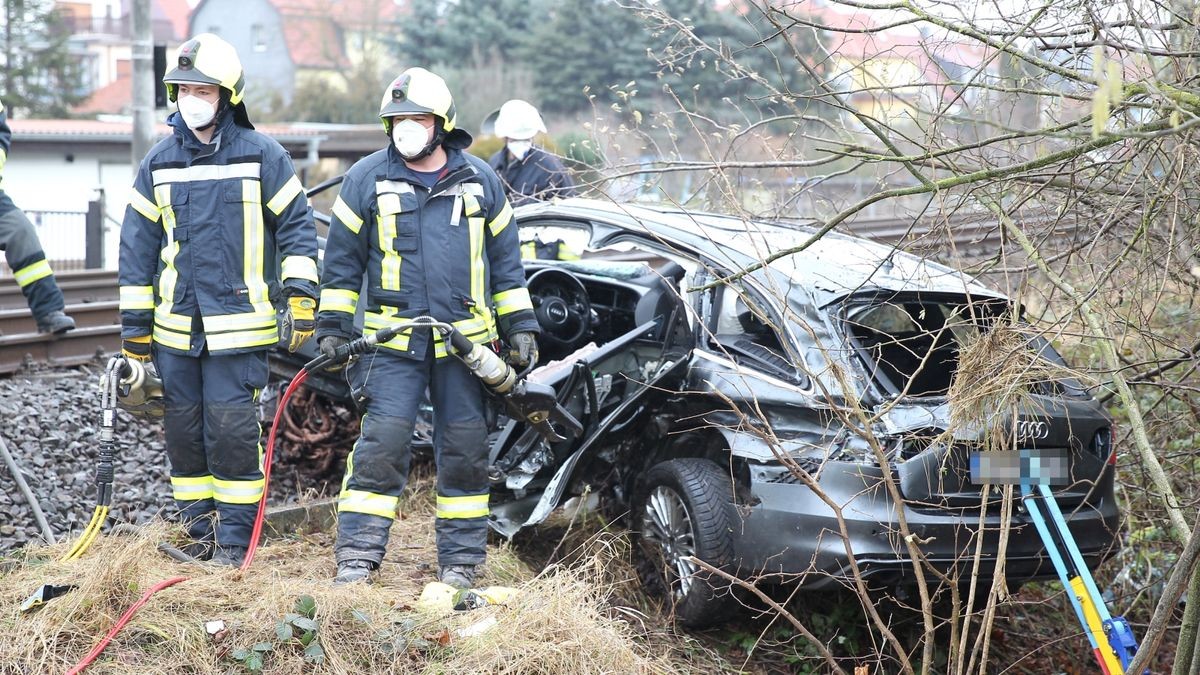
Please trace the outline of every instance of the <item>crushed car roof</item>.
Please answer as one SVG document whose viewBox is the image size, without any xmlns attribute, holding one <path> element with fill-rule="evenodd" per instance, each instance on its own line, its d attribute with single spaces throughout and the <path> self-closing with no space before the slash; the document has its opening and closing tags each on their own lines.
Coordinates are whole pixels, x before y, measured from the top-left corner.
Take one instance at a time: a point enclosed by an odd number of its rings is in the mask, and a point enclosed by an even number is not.
<svg viewBox="0 0 1200 675">
<path fill-rule="evenodd" d="M 816 231 L 815 222 L 775 223 L 744 219 L 732 216 L 580 198 L 528 205 L 517 210 L 517 218 L 550 215 L 612 222 L 634 231 L 643 231 L 702 254 L 733 269 L 741 269 L 775 252 L 803 244 Z M 984 286 L 968 274 L 885 245 L 834 231 L 826 234 L 803 251 L 772 261 L 769 268 L 790 278 L 793 283 L 813 290 L 818 306 L 859 291 L 874 290 L 963 293 L 1000 298 L 1005 296 Z"/>
</svg>

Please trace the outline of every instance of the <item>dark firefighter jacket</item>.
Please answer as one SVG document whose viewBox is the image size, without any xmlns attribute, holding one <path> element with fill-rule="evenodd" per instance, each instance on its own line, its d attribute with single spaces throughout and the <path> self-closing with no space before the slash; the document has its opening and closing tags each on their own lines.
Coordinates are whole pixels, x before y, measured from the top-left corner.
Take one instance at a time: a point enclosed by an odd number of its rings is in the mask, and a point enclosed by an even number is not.
<svg viewBox="0 0 1200 675">
<path fill-rule="evenodd" d="M 532 147 L 521 160 L 517 160 L 504 147 L 490 158 L 489 164 L 496 172 L 506 187 L 508 196 L 513 206 L 539 201 L 547 201 L 556 197 L 563 198 L 575 195 L 575 186 L 560 159 L 556 156 L 540 148 Z"/>
<path fill-rule="evenodd" d="M 176 352 L 198 354 L 205 342 L 210 352 L 235 353 L 267 349 L 278 341 L 277 316 L 272 301 L 281 294 L 317 296 L 316 237 L 310 207 L 287 152 L 274 139 L 235 123 L 234 114 L 222 114 L 212 143 L 203 146 L 175 112 L 167 119 L 174 135 L 156 144 L 139 167 L 122 226 L 119 265 L 120 299 L 123 338 L 151 334 L 157 346 Z"/>
<path fill-rule="evenodd" d="M 444 143 L 449 159 L 433 189 L 425 189 L 391 145 L 360 160 L 347 172 L 334 206 L 325 253 L 317 331 L 318 338 L 330 335 L 353 338 L 353 321 L 366 274 L 364 330 L 370 332 L 401 320 L 426 314 L 452 324 L 475 343 L 486 343 L 516 332 L 538 330 L 520 259 L 517 226 L 499 180 L 482 160 L 461 151 L 471 140 L 466 131 L 454 130 Z M 423 358 L 430 338 L 428 329 L 402 333 L 382 346 L 410 358 Z M 433 336 L 436 355 L 440 358 L 448 354 L 439 334 Z"/>
<path fill-rule="evenodd" d="M 11 146 L 11 130 L 7 123 L 7 114 L 2 102 L 0 102 L 0 179 L 2 179 L 4 167 L 5 167 L 8 152 Z"/>
</svg>

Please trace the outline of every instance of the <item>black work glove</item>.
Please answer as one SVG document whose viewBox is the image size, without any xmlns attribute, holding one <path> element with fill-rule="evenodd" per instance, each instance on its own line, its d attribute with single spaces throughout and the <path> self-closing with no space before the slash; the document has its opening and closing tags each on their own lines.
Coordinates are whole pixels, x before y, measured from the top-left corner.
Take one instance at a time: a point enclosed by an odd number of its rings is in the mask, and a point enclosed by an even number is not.
<svg viewBox="0 0 1200 675">
<path fill-rule="evenodd" d="M 534 332 L 517 332 L 509 336 L 509 340 L 511 347 L 507 360 L 512 366 L 523 369 L 537 363 L 539 354 Z"/>
<path fill-rule="evenodd" d="M 349 340 L 343 337 L 337 336 L 325 336 L 319 339 L 319 348 L 322 354 L 330 359 L 336 358 L 336 350 L 344 345 L 348 344 Z M 336 372 L 341 370 L 347 365 L 345 361 L 336 363 L 332 361 L 323 368 L 328 372 Z"/>
</svg>

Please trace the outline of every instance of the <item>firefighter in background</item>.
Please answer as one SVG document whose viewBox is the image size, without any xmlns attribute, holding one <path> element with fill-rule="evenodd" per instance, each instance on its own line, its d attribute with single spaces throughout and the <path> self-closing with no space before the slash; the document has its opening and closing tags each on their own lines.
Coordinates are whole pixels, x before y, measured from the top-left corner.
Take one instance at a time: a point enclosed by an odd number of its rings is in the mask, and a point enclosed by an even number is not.
<svg viewBox="0 0 1200 675">
<path fill-rule="evenodd" d="M 353 322 L 358 303 L 365 303 L 365 330 L 370 332 L 408 318 L 427 315 L 452 324 L 475 343 L 491 344 L 503 335 L 513 346 L 517 365 L 537 361 L 537 326 L 518 250 L 517 227 L 499 179 L 484 162 L 464 152 L 472 137 L 457 126 L 453 99 L 442 78 L 422 68 L 409 68 L 385 89 L 379 115 L 389 140 L 387 147 L 360 160 L 347 172 L 334 205 L 325 254 L 317 328 L 320 350 L 328 355 L 355 336 Z M 436 534 L 440 581 L 461 588 L 473 586 L 477 566 L 485 561 L 488 512 L 487 445 L 483 387 L 462 362 L 450 355 L 439 334 L 425 329 L 405 332 L 360 358 L 348 369 L 351 386 L 363 411 L 361 434 L 350 456 L 338 504 L 337 583 L 364 581 L 383 561 L 389 533 L 409 471 L 411 441 L 418 408 L 428 384 L 434 411 L 437 482 Z M 366 298 L 358 297 L 366 275 Z"/>
<path fill-rule="evenodd" d="M 546 133 L 546 127 L 537 109 L 526 101 L 514 99 L 502 104 L 494 125 L 494 133 L 506 140 L 506 146 L 490 158 L 489 163 L 504 183 L 507 195 L 513 206 L 575 195 L 575 184 L 559 158 L 543 149 L 533 145 L 533 139 L 539 133 Z"/>
<path fill-rule="evenodd" d="M 64 313 L 65 305 L 63 295 L 56 282 L 39 240 L 35 227 L 22 210 L 18 208 L 4 190 L 0 188 L 0 246 L 4 251 L 6 259 L 36 321 L 38 333 L 61 334 L 75 328 L 74 320 Z M 11 144 L 11 131 L 7 123 L 7 113 L 0 101 L 0 175 L 1 179 Z"/>
<path fill-rule="evenodd" d="M 196 557 L 235 567 L 243 561 L 263 487 L 257 399 L 268 378 L 267 352 L 282 339 L 293 352 L 314 332 L 317 283 L 316 234 L 310 207 L 287 152 L 274 140 L 253 130 L 244 104 L 244 74 L 235 48 L 213 34 L 201 34 L 182 44 L 163 79 L 169 98 L 179 109 L 167 119 L 173 135 L 154 146 L 139 167 L 121 231 L 119 279 L 123 350 L 129 358 L 153 359 L 164 384 L 166 445 L 175 502 L 194 542 L 188 549 Z M 286 308 L 281 327 L 275 304 Z"/>
</svg>

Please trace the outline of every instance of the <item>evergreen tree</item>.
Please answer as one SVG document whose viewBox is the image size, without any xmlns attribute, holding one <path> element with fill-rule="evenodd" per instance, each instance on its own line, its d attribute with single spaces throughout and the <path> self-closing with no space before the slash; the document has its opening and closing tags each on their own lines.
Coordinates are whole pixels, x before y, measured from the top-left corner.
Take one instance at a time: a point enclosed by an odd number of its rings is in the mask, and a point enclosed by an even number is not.
<svg viewBox="0 0 1200 675">
<path fill-rule="evenodd" d="M 563 0 L 557 6 L 549 20 L 542 23 L 533 31 L 533 41 L 526 57 L 537 77 L 536 83 L 543 107 L 552 111 L 576 111 L 587 107 L 588 101 L 583 89 L 596 96 L 598 102 L 606 106 L 618 100 L 611 91 L 612 86 L 623 89 L 632 81 L 632 88 L 654 86 L 654 71 L 646 53 L 649 44 L 646 31 L 638 15 L 608 0 Z"/>
<path fill-rule="evenodd" d="M 62 18 L 55 10 L 53 0 L 6 0 L 3 19 L 4 88 L 2 99 L 6 108 L 33 117 L 61 117 L 68 114 L 71 107 L 83 99 L 82 68 L 78 59 L 70 53 L 68 42 L 70 32 Z"/>
</svg>

